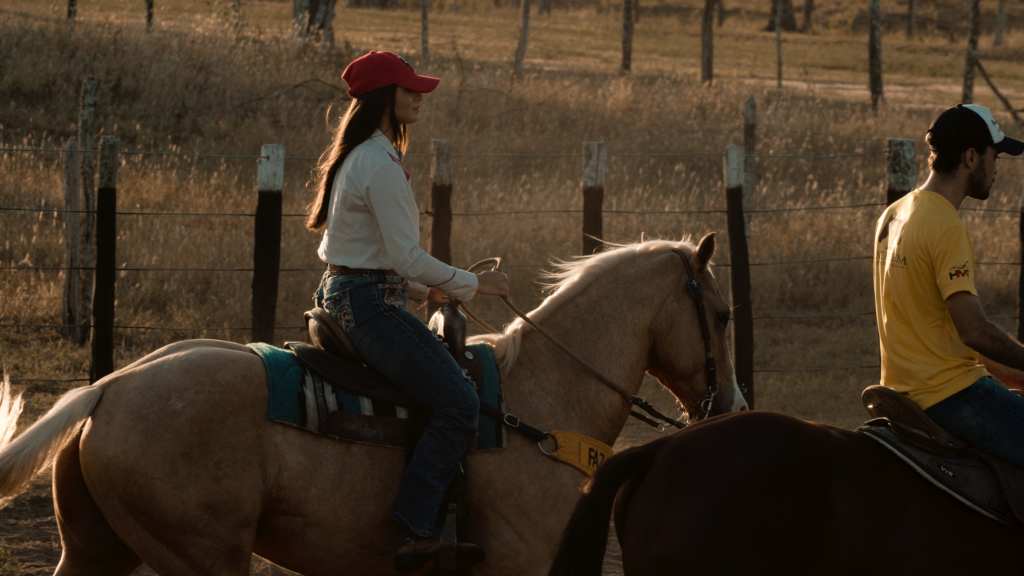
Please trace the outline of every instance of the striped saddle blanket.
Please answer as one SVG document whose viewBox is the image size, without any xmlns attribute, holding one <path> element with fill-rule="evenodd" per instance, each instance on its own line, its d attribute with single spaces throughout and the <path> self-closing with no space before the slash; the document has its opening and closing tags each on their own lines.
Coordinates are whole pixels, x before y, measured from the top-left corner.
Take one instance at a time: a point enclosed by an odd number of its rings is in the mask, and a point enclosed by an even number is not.
<svg viewBox="0 0 1024 576">
<path fill-rule="evenodd" d="M 388 402 L 357 395 L 343 388 L 343 382 L 333 385 L 302 365 L 291 350 L 279 348 L 263 343 L 254 343 L 247 345 L 263 359 L 267 375 L 269 394 L 268 416 L 270 420 L 299 427 L 312 432 L 360 443 L 406 448 L 410 426 L 410 414 L 408 409 Z M 480 359 L 483 375 L 480 382 L 474 382 L 482 403 L 502 411 L 502 402 L 499 373 L 491 346 L 486 343 L 468 344 L 467 349 Z M 505 444 L 504 430 L 500 422 L 481 413 L 476 441 L 468 448 L 472 451 L 502 448 Z"/>
</svg>

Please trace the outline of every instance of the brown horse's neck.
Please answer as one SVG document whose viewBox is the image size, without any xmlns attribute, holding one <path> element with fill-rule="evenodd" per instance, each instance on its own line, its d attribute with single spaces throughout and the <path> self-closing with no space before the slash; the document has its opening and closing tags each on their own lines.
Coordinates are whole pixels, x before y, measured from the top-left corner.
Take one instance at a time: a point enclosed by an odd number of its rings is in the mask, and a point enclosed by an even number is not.
<svg viewBox="0 0 1024 576">
<path fill-rule="evenodd" d="M 651 341 L 651 324 L 664 295 L 666 278 L 660 280 L 653 270 L 648 273 L 635 267 L 636 261 L 607 271 L 591 285 L 570 297 L 556 294 L 530 315 L 547 331 L 604 375 L 633 395 L 639 390 L 647 364 Z M 505 394 L 512 412 L 518 411 L 526 423 L 545 429 L 564 429 L 586 434 L 610 445 L 622 430 L 630 408 L 623 398 L 531 328 L 524 328 L 518 358 L 506 378 Z"/>
</svg>

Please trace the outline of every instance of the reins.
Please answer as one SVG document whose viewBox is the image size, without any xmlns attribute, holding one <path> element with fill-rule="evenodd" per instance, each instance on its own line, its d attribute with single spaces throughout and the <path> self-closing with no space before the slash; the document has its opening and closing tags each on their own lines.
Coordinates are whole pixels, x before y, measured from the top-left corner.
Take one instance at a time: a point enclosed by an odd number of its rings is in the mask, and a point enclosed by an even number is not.
<svg viewBox="0 0 1024 576">
<path fill-rule="evenodd" d="M 638 419 L 662 432 L 667 424 L 680 429 L 687 425 L 660 413 L 646 400 L 628 392 L 560 342 L 518 308 L 507 297 L 501 296 L 503 303 L 518 317 L 584 368 L 589 373 L 621 396 L 626 402 L 643 410 L 648 414 L 663 421 L 654 420 L 634 410 L 629 415 Z M 706 419 L 710 414 L 714 398 L 718 390 L 716 376 L 716 369 L 710 343 L 710 330 L 707 322 L 703 297 L 703 287 L 694 274 L 688 261 L 683 253 L 677 249 L 672 249 L 683 261 L 688 277 L 686 285 L 689 295 L 694 299 L 697 309 L 706 352 L 705 373 L 708 383 L 708 393 L 699 401 L 699 405 L 704 414 L 702 419 Z M 459 306 L 472 320 L 492 334 L 500 333 L 469 310 L 465 303 L 460 302 Z M 489 258 L 473 264 L 466 270 L 471 272 L 482 267 L 493 264 L 493 271 L 499 271 L 502 258 Z"/>
</svg>

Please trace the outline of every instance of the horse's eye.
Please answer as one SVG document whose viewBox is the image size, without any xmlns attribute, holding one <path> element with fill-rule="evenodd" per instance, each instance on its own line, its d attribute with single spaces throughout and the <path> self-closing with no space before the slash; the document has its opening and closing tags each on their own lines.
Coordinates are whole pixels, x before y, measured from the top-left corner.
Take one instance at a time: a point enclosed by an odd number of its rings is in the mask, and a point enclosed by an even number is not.
<svg viewBox="0 0 1024 576">
<path fill-rule="evenodd" d="M 728 312 L 717 313 L 717 319 L 723 326 L 727 325 L 731 318 L 731 314 Z"/>
</svg>

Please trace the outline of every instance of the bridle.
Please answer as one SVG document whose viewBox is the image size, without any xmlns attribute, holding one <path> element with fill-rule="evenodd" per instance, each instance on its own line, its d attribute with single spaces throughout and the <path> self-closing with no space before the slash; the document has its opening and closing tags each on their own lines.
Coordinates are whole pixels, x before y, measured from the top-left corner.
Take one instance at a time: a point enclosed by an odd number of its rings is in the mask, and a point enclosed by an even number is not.
<svg viewBox="0 0 1024 576">
<path fill-rule="evenodd" d="M 667 424 L 680 429 L 688 424 L 661 414 L 646 400 L 629 392 L 605 376 L 598 370 L 558 341 L 520 310 L 506 297 L 500 297 L 505 305 L 522 320 L 577 362 L 593 376 L 619 394 L 628 403 L 641 409 L 654 418 L 650 418 L 634 410 L 629 415 L 638 419 L 662 432 Z M 683 252 L 678 249 L 672 249 L 682 260 L 687 273 L 686 289 L 696 306 L 706 354 L 705 363 L 705 376 L 707 383 L 707 393 L 698 401 L 698 405 L 703 414 L 700 420 L 710 417 L 715 396 L 718 392 L 716 367 L 711 346 L 711 335 L 706 316 L 706 308 L 703 297 L 704 289 Z M 492 333 L 500 332 L 479 318 L 460 302 L 459 306 L 467 315 L 486 330 Z M 476 263 L 466 270 L 471 271 L 493 263 L 493 270 L 497 271 L 501 264 L 501 258 L 490 258 Z"/>
<path fill-rule="evenodd" d="M 705 376 L 707 384 L 707 394 L 699 400 L 699 405 L 704 414 L 701 420 L 706 419 L 710 415 L 715 397 L 718 391 L 717 380 L 717 371 L 712 349 L 710 330 L 706 315 L 706 308 L 703 298 L 703 286 L 696 277 L 688 260 L 679 249 L 671 250 L 678 255 L 685 266 L 688 277 L 686 284 L 687 292 L 694 301 L 697 309 L 706 354 L 705 365 Z"/>
</svg>

